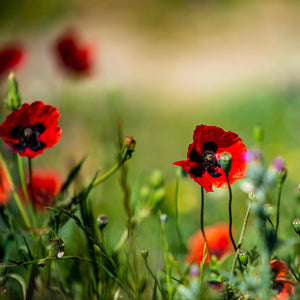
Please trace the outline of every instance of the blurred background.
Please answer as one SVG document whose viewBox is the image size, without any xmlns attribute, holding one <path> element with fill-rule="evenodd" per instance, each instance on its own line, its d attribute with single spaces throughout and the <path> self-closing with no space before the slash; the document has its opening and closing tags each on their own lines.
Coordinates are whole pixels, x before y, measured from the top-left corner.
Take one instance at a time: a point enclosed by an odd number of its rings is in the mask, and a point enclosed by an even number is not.
<svg viewBox="0 0 300 300">
<path fill-rule="evenodd" d="M 295 234 L 289 224 L 299 213 L 298 189 L 300 165 L 299 155 L 300 145 L 300 33 L 300 2 L 295 0 L 260 0 L 248 1 L 223 0 L 205 1 L 187 0 L 101 1 L 58 0 L 46 1 L 0 1 L 0 49 L 9 43 L 19 43 L 25 51 L 22 63 L 15 71 L 24 103 L 41 100 L 58 108 L 61 114 L 60 126 L 63 130 L 63 137 L 58 144 L 34 160 L 34 166 L 52 166 L 58 168 L 64 176 L 84 155 L 88 154 L 77 189 L 88 183 L 98 167 L 103 174 L 116 161 L 116 121 L 121 122 L 124 135 L 134 136 L 137 142 L 136 151 L 128 164 L 128 182 L 133 186 L 144 186 L 153 170 L 160 169 L 165 179 L 165 187 L 167 194 L 162 210 L 170 215 L 174 214 L 174 196 L 176 169 L 172 162 L 185 159 L 188 145 L 192 142 L 193 129 L 200 124 L 215 125 L 237 133 L 249 149 L 257 146 L 253 137 L 253 129 L 258 123 L 264 129 L 265 137 L 263 148 L 267 167 L 277 155 L 284 158 L 288 172 L 288 178 L 283 190 L 281 232 L 289 236 Z M 65 74 L 57 62 L 55 44 L 58 37 L 70 28 L 77 32 L 81 42 L 89 44 L 93 52 L 92 71 L 88 76 L 72 77 Z M 119 239 L 125 220 L 122 210 L 122 192 L 118 182 L 118 176 L 114 176 L 93 192 L 91 201 L 95 207 L 95 214 L 106 213 L 110 218 L 110 243 L 114 243 Z M 180 202 L 181 220 L 185 240 L 199 228 L 199 210 L 200 188 L 196 183 L 188 178 L 183 178 L 180 184 Z M 218 221 L 227 221 L 227 190 L 219 190 L 206 195 L 206 224 L 212 224 Z M 247 202 L 247 194 L 242 191 L 238 181 L 234 185 L 234 225 L 240 229 Z M 157 225 L 147 240 L 140 247 L 151 246 L 159 231 Z M 0 96 L 4 98 L 7 84 L 5 78 L 0 79 Z M 274 187 L 271 197 L 275 203 L 278 188 Z M 145 223 L 157 224 L 154 217 Z M 2 120 L 7 111 L 1 106 Z M 148 230 L 144 225 L 141 235 Z"/>
</svg>

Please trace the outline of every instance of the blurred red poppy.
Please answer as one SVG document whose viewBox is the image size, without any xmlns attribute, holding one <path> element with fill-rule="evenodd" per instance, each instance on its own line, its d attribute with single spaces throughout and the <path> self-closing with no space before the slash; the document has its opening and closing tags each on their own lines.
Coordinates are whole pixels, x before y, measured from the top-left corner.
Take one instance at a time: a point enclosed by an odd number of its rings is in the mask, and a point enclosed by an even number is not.
<svg viewBox="0 0 300 300">
<path fill-rule="evenodd" d="M 44 149 L 49 148 L 56 144 L 61 136 L 62 131 L 58 126 L 58 120 L 60 115 L 57 109 L 50 105 L 46 105 L 40 101 L 36 101 L 30 104 L 25 103 L 18 109 L 7 116 L 5 120 L 0 126 L 0 136 L 10 147 L 11 145 L 13 151 L 19 153 L 20 156 L 27 156 L 28 158 L 32 158 L 43 153 Z"/>
<path fill-rule="evenodd" d="M 8 181 L 5 173 L 4 170 L 0 164 L 0 206 L 3 205 L 7 204 L 9 200 L 11 192 L 10 189 Z"/>
<path fill-rule="evenodd" d="M 64 68 L 66 72 L 71 73 L 82 75 L 90 74 L 93 66 L 94 60 L 94 47 L 89 44 L 81 44 L 78 36 L 76 32 L 71 30 L 68 30 L 59 37 L 56 42 L 55 47 L 56 52 L 60 65 Z"/>
<path fill-rule="evenodd" d="M 53 169 L 34 169 L 32 175 L 32 194 L 29 185 L 29 178 L 26 179 L 27 185 L 27 189 L 29 197 L 32 203 L 32 197 L 34 200 L 34 204 L 36 209 L 40 211 L 46 210 L 46 207 L 52 207 L 55 203 L 56 198 L 60 192 L 63 184 L 62 178 L 59 172 Z M 20 194 L 25 202 L 24 194 L 20 186 Z"/>
<path fill-rule="evenodd" d="M 0 49 L 0 78 L 4 76 L 7 72 L 16 67 L 22 62 L 24 55 L 24 49 L 19 46 L 15 46 L 11 45 L 13 46 L 7 46 Z"/>
<path fill-rule="evenodd" d="M 220 154 L 228 151 L 232 157 L 231 169 L 229 173 L 229 182 L 231 184 L 238 179 L 245 177 L 247 172 L 247 163 L 244 158 L 245 154 L 247 150 L 240 137 L 236 134 L 230 131 L 227 132 L 220 128 L 215 126 L 200 125 L 196 127 L 193 137 L 193 143 L 189 145 L 187 155 L 187 160 L 174 162 L 173 164 L 180 166 L 200 185 L 208 192 L 213 192 L 212 185 L 218 188 L 227 188 L 227 183 L 226 176 L 220 165 Z"/>
<path fill-rule="evenodd" d="M 295 288 L 293 283 L 293 279 L 288 279 L 284 277 L 290 273 L 290 271 L 288 265 L 283 261 L 281 260 L 275 259 L 271 261 L 270 265 L 273 277 L 273 280 L 272 289 L 276 291 L 276 298 L 280 300 L 287 300 L 289 299 L 291 295 L 295 294 Z"/>
<path fill-rule="evenodd" d="M 231 242 L 228 230 L 228 223 L 217 223 L 216 225 L 210 226 L 205 227 L 205 232 L 207 243 L 212 255 L 213 255 L 220 259 L 234 251 Z M 201 230 L 199 230 L 190 238 L 189 243 L 189 249 L 188 253 L 186 257 L 186 262 L 190 264 L 194 263 L 199 265 L 203 259 L 203 253 L 205 242 Z M 210 258 L 206 249 L 207 258 L 206 259 L 206 263 L 210 262 Z"/>
</svg>

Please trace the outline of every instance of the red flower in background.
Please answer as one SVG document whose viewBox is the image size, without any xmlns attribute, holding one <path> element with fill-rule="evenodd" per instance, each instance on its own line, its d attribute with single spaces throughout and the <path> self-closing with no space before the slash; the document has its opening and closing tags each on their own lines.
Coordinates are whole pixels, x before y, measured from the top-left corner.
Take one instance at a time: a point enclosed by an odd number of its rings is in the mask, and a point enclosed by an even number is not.
<svg viewBox="0 0 300 300">
<path fill-rule="evenodd" d="M 273 282 L 272 289 L 276 291 L 276 295 L 277 299 L 282 300 L 288 300 L 290 295 L 296 294 L 295 293 L 295 288 L 292 279 L 288 279 L 284 277 L 290 273 L 290 271 L 287 264 L 283 261 L 281 260 L 275 259 L 271 261 L 270 265 L 273 277 Z"/>
<path fill-rule="evenodd" d="M 60 36 L 56 42 L 55 49 L 57 54 L 58 60 L 62 67 L 64 67 L 66 71 L 70 73 L 85 74 L 89 74 L 91 71 L 94 58 L 94 47 L 89 44 L 80 44 L 79 39 L 77 35 L 74 31 L 70 30 Z"/>
<path fill-rule="evenodd" d="M 63 182 L 61 175 L 56 170 L 50 169 L 34 169 L 32 175 L 32 190 L 31 194 L 29 183 L 27 185 L 27 189 L 29 197 L 32 203 L 32 193 L 34 201 L 35 208 L 40 211 L 46 210 L 46 207 L 51 207 L 54 205 L 56 198 L 60 192 Z M 25 201 L 25 196 L 20 186 L 20 192 L 24 201 Z M 29 179 L 27 178 L 26 182 L 29 182 Z"/>
<path fill-rule="evenodd" d="M 10 196 L 10 189 L 8 181 L 5 173 L 1 165 L 0 166 L 0 206 L 3 205 L 7 204 L 9 200 Z"/>
<path fill-rule="evenodd" d="M 215 126 L 200 125 L 196 127 L 193 137 L 193 143 L 189 145 L 187 155 L 187 160 L 174 162 L 173 164 L 180 166 L 200 185 L 208 192 L 213 192 L 212 185 L 218 188 L 227 188 L 227 183 L 226 176 L 220 165 L 220 155 L 224 152 L 229 152 L 232 156 L 231 169 L 229 173 L 229 180 L 230 184 L 237 180 L 246 176 L 247 164 L 244 158 L 246 151 L 246 146 L 242 143 L 242 139 L 236 134 L 230 131 L 227 132 L 220 128 Z"/>
<path fill-rule="evenodd" d="M 19 153 L 20 156 L 27 156 L 28 158 L 32 158 L 43 153 L 44 149 L 49 148 L 56 144 L 61 136 L 62 131 L 58 126 L 58 120 L 60 115 L 57 109 L 50 105 L 46 105 L 40 101 L 36 101 L 31 104 L 26 103 L 6 117 L 5 121 L 0 126 L 0 136 L 10 147 L 11 145 L 13 151 Z"/>
<path fill-rule="evenodd" d="M 212 226 L 205 227 L 205 232 L 207 243 L 212 255 L 213 255 L 220 259 L 233 251 L 233 250 L 228 230 L 228 223 L 218 223 Z M 189 250 L 186 259 L 187 263 L 191 264 L 193 263 L 200 264 L 203 258 L 203 253 L 205 242 L 201 230 L 199 230 L 190 238 L 189 243 Z M 206 263 L 210 262 L 210 258 L 206 249 L 207 258 L 206 259 Z"/>
<path fill-rule="evenodd" d="M 16 67 L 21 63 L 24 56 L 24 51 L 21 47 L 11 45 L 13 46 L 7 46 L 0 49 L 0 78 L 5 75 L 6 72 Z"/>
</svg>

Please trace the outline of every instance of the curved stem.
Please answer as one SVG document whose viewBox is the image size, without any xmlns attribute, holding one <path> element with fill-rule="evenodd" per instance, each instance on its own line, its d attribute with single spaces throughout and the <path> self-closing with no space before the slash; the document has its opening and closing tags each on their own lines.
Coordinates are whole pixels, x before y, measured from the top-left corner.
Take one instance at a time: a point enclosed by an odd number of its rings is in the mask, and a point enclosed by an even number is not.
<svg viewBox="0 0 300 300">
<path fill-rule="evenodd" d="M 19 173 L 21 182 L 24 195 L 28 206 L 30 210 L 31 215 L 33 223 L 33 224 L 36 228 L 37 225 L 36 220 L 35 213 L 34 211 L 29 197 L 27 188 L 25 178 L 23 166 L 22 159 L 22 158 L 18 153 L 17 158 L 18 156 L 18 161 Z"/>
<path fill-rule="evenodd" d="M 228 186 L 229 194 L 229 207 L 228 205 L 229 213 L 229 233 L 232 244 L 236 253 L 237 250 L 237 247 L 234 240 L 232 232 L 232 192 L 228 177 L 228 174 L 226 177 Z"/>
<path fill-rule="evenodd" d="M 280 183 L 279 186 L 278 193 L 277 208 L 276 222 L 275 235 L 277 239 L 277 235 L 279 224 L 280 208 L 281 193 L 282 189 L 282 183 Z"/>
<path fill-rule="evenodd" d="M 231 270 L 231 274 L 235 273 L 234 272 L 235 265 L 238 258 L 239 251 L 241 248 L 242 243 L 244 235 L 247 225 L 250 213 L 251 205 L 250 203 L 249 203 L 244 219 L 243 225 L 240 236 L 237 248 Z"/>
<path fill-rule="evenodd" d="M 212 255 L 208 244 L 206 238 L 204 228 L 204 189 L 201 185 L 201 203 L 200 220 L 200 227 L 204 240 L 206 244 L 206 246 L 210 259 L 212 258 Z"/>
<path fill-rule="evenodd" d="M 23 205 L 21 200 L 18 194 L 16 193 L 14 184 L 12 178 L 8 169 L 6 163 L 3 158 L 1 152 L 0 154 L 0 163 L 4 171 L 13 195 L 19 210 L 21 214 L 27 228 L 29 229 L 32 227 L 29 220 Z"/>
</svg>

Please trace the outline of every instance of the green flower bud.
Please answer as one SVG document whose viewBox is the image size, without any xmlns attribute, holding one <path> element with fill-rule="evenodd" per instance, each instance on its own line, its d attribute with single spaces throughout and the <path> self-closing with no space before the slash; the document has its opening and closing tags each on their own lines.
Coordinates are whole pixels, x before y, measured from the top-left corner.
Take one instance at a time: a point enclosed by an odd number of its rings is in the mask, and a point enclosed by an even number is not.
<svg viewBox="0 0 300 300">
<path fill-rule="evenodd" d="M 166 196 L 166 192 L 164 188 L 160 188 L 154 192 L 152 200 L 154 205 L 155 205 L 163 200 Z"/>
<path fill-rule="evenodd" d="M 300 234 L 300 219 L 298 218 L 296 218 L 292 223 L 295 231 L 299 236 Z"/>
<path fill-rule="evenodd" d="M 151 187 L 153 187 L 155 189 L 161 187 L 163 184 L 163 175 L 161 171 L 159 170 L 154 170 L 151 175 L 150 178 L 150 183 Z"/>
<path fill-rule="evenodd" d="M 251 192 L 249 192 L 248 196 L 249 200 L 254 201 L 252 200 L 256 200 L 256 196 L 255 193 Z"/>
<path fill-rule="evenodd" d="M 264 135 L 264 131 L 262 127 L 263 126 L 258 125 L 254 127 L 253 132 L 254 137 L 258 144 L 262 144 L 263 143 Z"/>
<path fill-rule="evenodd" d="M 9 74 L 8 81 L 7 93 L 5 101 L 7 106 L 10 110 L 14 111 L 20 107 L 21 105 L 21 98 L 19 93 L 17 79 L 16 81 L 15 74 L 12 72 Z"/>
<path fill-rule="evenodd" d="M 144 248 L 142 250 L 141 248 L 141 253 L 143 257 L 143 258 L 147 259 L 148 255 L 149 254 L 148 249 Z"/>
<path fill-rule="evenodd" d="M 273 210 L 274 210 L 272 205 L 271 205 L 267 203 L 265 205 L 264 203 L 263 209 L 265 217 L 268 218 L 273 214 Z"/>
<path fill-rule="evenodd" d="M 132 136 L 126 136 L 124 140 L 123 148 L 122 151 L 122 155 L 124 159 L 128 159 L 131 158 L 132 154 L 135 150 L 136 141 L 135 140 Z"/>
<path fill-rule="evenodd" d="M 220 155 L 220 164 L 226 176 L 228 176 L 229 173 L 231 168 L 231 160 L 232 156 L 229 152 L 225 152 Z"/>
<path fill-rule="evenodd" d="M 1 275 L 0 278 L 0 286 L 4 286 L 4 285 L 6 281 L 6 276 L 5 275 Z"/>
<path fill-rule="evenodd" d="M 7 264 L 5 263 L 0 263 L 0 275 L 5 275 L 7 271 Z"/>
<path fill-rule="evenodd" d="M 109 219 L 107 215 L 103 214 L 102 214 L 98 216 L 97 221 L 98 226 L 101 232 L 102 230 L 103 232 L 103 230 L 106 226 L 108 223 Z"/>
<path fill-rule="evenodd" d="M 284 168 L 279 171 L 277 176 L 279 184 L 283 184 L 283 183 L 285 180 L 287 176 L 287 170 L 288 169 Z"/>
<path fill-rule="evenodd" d="M 245 250 L 240 250 L 239 252 L 239 256 L 238 254 L 239 259 L 242 264 L 242 265 L 246 267 L 248 263 L 248 252 Z"/>
<path fill-rule="evenodd" d="M 145 185 L 141 187 L 140 192 L 140 196 L 143 198 L 148 198 L 150 194 L 150 188 L 147 186 Z"/>
</svg>

